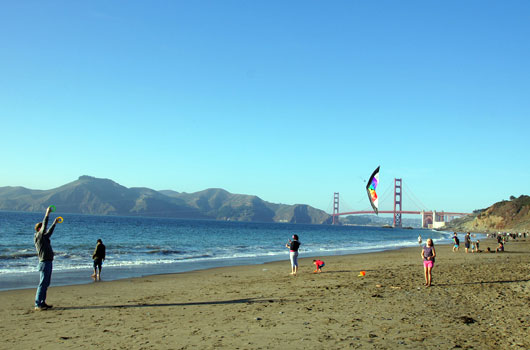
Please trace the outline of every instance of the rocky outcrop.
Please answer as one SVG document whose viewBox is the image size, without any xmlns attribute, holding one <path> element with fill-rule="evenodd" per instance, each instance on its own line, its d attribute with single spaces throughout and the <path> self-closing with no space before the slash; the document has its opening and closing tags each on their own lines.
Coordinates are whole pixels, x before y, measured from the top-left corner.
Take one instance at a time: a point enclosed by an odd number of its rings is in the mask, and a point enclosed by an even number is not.
<svg viewBox="0 0 530 350">
<path fill-rule="evenodd" d="M 530 196 L 523 195 L 518 198 L 512 197 L 507 201 L 503 201 L 496 203 L 486 209 L 474 211 L 473 215 L 455 220 L 448 224 L 445 229 L 457 231 L 487 232 L 510 231 L 530 231 Z"/>
</svg>

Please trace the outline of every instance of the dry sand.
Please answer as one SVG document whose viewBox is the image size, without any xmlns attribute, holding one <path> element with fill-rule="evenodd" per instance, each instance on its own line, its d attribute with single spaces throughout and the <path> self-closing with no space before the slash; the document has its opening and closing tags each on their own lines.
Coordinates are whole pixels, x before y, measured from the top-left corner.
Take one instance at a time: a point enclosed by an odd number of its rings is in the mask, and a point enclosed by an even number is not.
<svg viewBox="0 0 530 350">
<path fill-rule="evenodd" d="M 0 292 L 2 320 L 0 324 L 1 348 L 6 349 L 337 349 L 530 349 L 530 241 L 509 242 L 503 254 L 452 252 L 450 246 L 438 246 L 436 264 L 433 271 L 433 287 L 423 287 L 423 269 L 419 247 L 386 252 L 346 256 L 324 257 L 326 265 L 322 274 L 312 274 L 312 259 L 301 259 L 301 270 L 298 276 L 289 276 L 289 261 L 259 265 L 221 268 L 189 273 L 153 276 L 109 282 L 100 282 L 83 285 L 53 287 L 49 289 L 47 303 L 55 305 L 51 311 L 33 311 L 34 289 Z M 495 247 L 492 241 L 483 241 L 480 248 Z M 358 277 L 360 269 L 366 271 L 366 277 Z"/>
</svg>

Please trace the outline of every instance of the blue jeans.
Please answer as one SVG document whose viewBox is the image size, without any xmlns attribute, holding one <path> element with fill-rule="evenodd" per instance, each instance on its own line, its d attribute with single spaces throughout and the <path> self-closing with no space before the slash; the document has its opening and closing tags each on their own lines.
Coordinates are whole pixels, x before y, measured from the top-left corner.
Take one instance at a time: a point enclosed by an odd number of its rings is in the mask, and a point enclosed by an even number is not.
<svg viewBox="0 0 530 350">
<path fill-rule="evenodd" d="M 36 293 L 35 306 L 42 306 L 45 302 L 46 298 L 47 290 L 51 282 L 51 278 L 53 265 L 53 261 L 43 261 L 38 264 L 38 269 L 40 273 L 40 282 Z"/>
</svg>

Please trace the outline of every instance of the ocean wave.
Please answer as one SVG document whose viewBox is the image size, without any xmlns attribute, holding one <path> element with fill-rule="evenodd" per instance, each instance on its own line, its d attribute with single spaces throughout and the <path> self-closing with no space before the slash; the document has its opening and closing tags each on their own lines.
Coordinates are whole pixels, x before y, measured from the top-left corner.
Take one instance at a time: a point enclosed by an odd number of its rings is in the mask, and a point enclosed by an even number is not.
<svg viewBox="0 0 530 350">
<path fill-rule="evenodd" d="M 148 254 L 160 254 L 165 255 L 178 254 L 182 254 L 183 252 L 178 250 L 162 249 L 154 249 L 156 250 L 152 250 L 145 252 Z"/>
<path fill-rule="evenodd" d="M 182 257 L 175 260 L 184 260 L 197 259 L 201 259 L 214 257 L 213 255 L 207 254 L 201 254 L 203 255 L 198 255 L 194 256 Z"/>
<path fill-rule="evenodd" d="M 12 254 L 4 254 L 0 255 L 0 260 L 10 260 L 28 258 L 37 257 L 37 253 L 35 252 L 16 252 Z"/>
</svg>

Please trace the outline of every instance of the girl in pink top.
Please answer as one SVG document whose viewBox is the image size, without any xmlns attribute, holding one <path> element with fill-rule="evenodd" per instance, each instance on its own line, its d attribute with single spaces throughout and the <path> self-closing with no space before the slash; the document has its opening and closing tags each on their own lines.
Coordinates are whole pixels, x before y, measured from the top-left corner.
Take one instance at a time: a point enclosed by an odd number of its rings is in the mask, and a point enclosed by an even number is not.
<svg viewBox="0 0 530 350">
<path fill-rule="evenodd" d="M 430 287 L 432 279 L 432 270 L 434 263 L 436 254 L 435 251 L 432 239 L 428 238 L 426 246 L 423 247 L 421 255 L 423 259 L 424 266 L 425 280 L 425 286 Z"/>
</svg>

